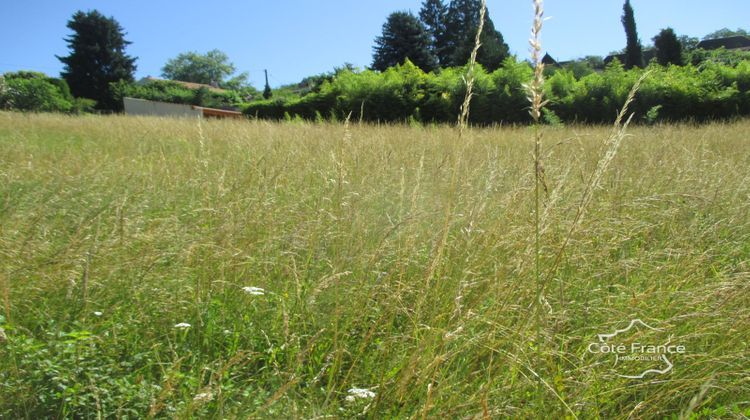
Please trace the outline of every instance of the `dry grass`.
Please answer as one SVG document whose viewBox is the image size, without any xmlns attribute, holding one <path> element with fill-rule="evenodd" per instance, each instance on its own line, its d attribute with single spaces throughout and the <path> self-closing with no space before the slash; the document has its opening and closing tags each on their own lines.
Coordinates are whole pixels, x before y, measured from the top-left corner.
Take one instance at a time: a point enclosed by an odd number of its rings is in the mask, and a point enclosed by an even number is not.
<svg viewBox="0 0 750 420">
<path fill-rule="evenodd" d="M 579 222 L 575 217 L 611 129 L 582 126 L 545 129 L 545 171 L 550 193 L 540 196 L 540 267 L 549 270 L 568 235 L 568 245 L 548 282 L 565 284 L 564 306 L 555 292 L 544 296 L 544 324 L 535 324 L 534 197 L 533 132 L 526 128 L 470 129 L 471 142 L 456 143 L 456 127 L 351 126 L 230 121 L 188 121 L 125 117 L 72 117 L 1 113 L 0 118 L 0 242 L 7 342 L 0 346 L 0 415 L 14 417 L 121 415 L 242 416 L 370 415 L 375 416 L 563 416 L 596 417 L 656 417 L 694 413 L 714 416 L 748 409 L 750 315 L 749 270 L 750 242 L 747 123 L 634 127 L 603 175 Z M 668 331 L 672 342 L 687 345 L 687 354 L 675 356 L 673 372 L 634 381 L 613 375 L 610 362 L 585 351 L 597 334 L 623 327 L 637 317 Z M 375 399 L 346 401 L 349 388 L 371 388 Z M 263 287 L 265 296 L 243 294 L 244 286 Z M 182 321 L 192 325 L 185 331 L 173 327 Z M 210 389 L 213 400 L 195 399 Z"/>
</svg>

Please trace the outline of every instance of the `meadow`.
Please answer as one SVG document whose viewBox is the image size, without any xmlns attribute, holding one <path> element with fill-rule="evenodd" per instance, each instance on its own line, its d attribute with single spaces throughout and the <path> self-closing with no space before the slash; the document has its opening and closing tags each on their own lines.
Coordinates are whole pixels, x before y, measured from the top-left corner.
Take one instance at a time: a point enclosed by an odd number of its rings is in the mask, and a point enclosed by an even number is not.
<svg viewBox="0 0 750 420">
<path fill-rule="evenodd" d="M 543 163 L 539 218 L 535 218 L 534 128 L 523 126 L 472 127 L 461 134 L 452 126 L 165 119 L 125 116 L 76 116 L 0 113 L 0 366 L 0 418 L 351 418 L 748 418 L 750 406 L 750 121 L 630 127 L 616 155 L 606 157 L 610 127 L 578 125 L 541 127 Z M 659 330 L 659 339 L 686 347 L 684 353 L 670 355 L 671 371 L 624 378 L 610 355 L 589 351 L 599 335 L 623 329 L 635 318 Z M 596 188 L 590 189 L 592 175 L 605 157 L 612 160 Z M 647 343 L 655 332 L 637 328 L 629 342 Z"/>
</svg>

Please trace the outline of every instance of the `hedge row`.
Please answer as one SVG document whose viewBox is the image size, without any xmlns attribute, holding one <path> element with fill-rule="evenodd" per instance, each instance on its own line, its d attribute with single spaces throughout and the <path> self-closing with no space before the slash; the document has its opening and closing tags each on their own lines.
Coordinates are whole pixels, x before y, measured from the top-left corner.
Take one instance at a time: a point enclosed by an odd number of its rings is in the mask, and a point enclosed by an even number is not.
<svg viewBox="0 0 750 420">
<path fill-rule="evenodd" d="M 640 119 L 674 121 L 690 119 L 700 121 L 750 115 L 750 61 L 745 60 L 731 65 L 707 61 L 699 65 L 663 67 L 653 63 L 645 69 L 625 70 L 617 60 L 604 70 L 576 78 L 572 71 L 564 69 L 552 71 L 545 88 L 550 103 L 545 118 L 550 122 L 606 123 L 613 120 L 635 81 L 646 71 L 651 72 L 642 87 L 632 108 Z M 464 68 L 453 68 L 426 74 L 408 61 L 403 65 L 391 68 L 382 73 L 368 70 L 360 72 L 343 71 L 331 81 L 324 82 L 318 91 L 299 98 L 259 101 L 247 105 L 244 110 L 248 116 L 267 119 L 303 118 L 307 119 L 344 118 L 351 113 L 353 119 L 386 122 L 410 121 L 451 123 L 455 121 L 465 93 Z M 526 96 L 523 85 L 531 78 L 532 70 L 528 63 L 508 58 L 498 70 L 488 74 L 478 65 L 471 105 L 470 122 L 482 125 L 497 123 L 529 123 Z"/>
</svg>

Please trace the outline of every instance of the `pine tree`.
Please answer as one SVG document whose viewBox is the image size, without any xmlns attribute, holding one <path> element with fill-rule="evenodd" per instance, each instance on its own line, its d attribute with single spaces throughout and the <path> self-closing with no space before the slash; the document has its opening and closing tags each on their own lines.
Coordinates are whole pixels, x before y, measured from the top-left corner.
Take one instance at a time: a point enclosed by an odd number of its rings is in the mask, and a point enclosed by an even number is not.
<svg viewBox="0 0 750 420">
<path fill-rule="evenodd" d="M 383 27 L 382 35 L 376 38 L 375 43 L 372 69 L 383 71 L 390 67 L 403 63 L 407 58 L 414 64 L 426 72 L 434 70 L 438 67 L 437 59 L 431 50 L 430 36 L 423 24 L 412 14 L 408 12 L 395 12 L 390 15 Z"/>
<path fill-rule="evenodd" d="M 446 30 L 445 49 L 449 58 L 446 64 L 450 66 L 462 66 L 466 64 L 473 48 L 476 35 L 479 25 L 479 18 L 481 10 L 481 0 L 454 0 L 450 3 L 446 17 Z M 476 60 L 489 71 L 493 71 L 501 66 L 504 59 L 509 56 L 509 47 L 504 41 L 502 34 L 496 30 L 493 22 L 489 17 L 489 10 L 485 15 L 484 29 L 480 36 L 481 46 Z"/>
<path fill-rule="evenodd" d="M 449 57 L 446 53 L 446 47 L 445 43 L 446 33 L 446 26 L 447 8 L 442 0 L 424 0 L 419 13 L 419 18 L 426 28 L 431 38 L 431 50 L 437 58 L 440 65 L 446 67 Z"/>
<path fill-rule="evenodd" d="M 670 64 L 679 65 L 683 65 L 682 49 L 682 45 L 672 28 L 668 28 L 661 30 L 659 34 L 653 38 L 654 45 L 656 49 L 656 57 L 659 63 L 660 64 L 665 66 Z"/>
<path fill-rule="evenodd" d="M 95 10 L 87 13 L 80 11 L 75 13 L 66 26 L 73 31 L 73 35 L 65 39 L 71 54 L 65 57 L 57 57 L 64 65 L 64 69 L 61 75 L 67 82 L 74 96 L 92 99 L 97 102 L 96 109 L 105 110 L 122 110 L 122 104 L 115 100 L 110 84 L 121 80 L 132 82 L 134 73 L 136 69 L 135 58 L 127 55 L 124 48 L 131 43 L 124 39 L 123 27 L 112 17 L 108 18 Z"/>
<path fill-rule="evenodd" d="M 635 67 L 644 67 L 643 52 L 643 48 L 641 42 L 638 38 L 633 8 L 630 4 L 630 0 L 626 0 L 623 7 L 624 12 L 621 21 L 625 30 L 627 41 L 625 53 L 626 55 L 624 66 L 628 69 Z"/>
</svg>

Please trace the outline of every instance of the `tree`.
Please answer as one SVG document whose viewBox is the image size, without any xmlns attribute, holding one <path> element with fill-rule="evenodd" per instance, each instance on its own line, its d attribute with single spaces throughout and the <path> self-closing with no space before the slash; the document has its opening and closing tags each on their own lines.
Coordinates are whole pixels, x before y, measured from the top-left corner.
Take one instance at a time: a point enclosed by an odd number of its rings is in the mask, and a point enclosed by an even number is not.
<svg viewBox="0 0 750 420">
<path fill-rule="evenodd" d="M 376 38 L 375 43 L 372 69 L 383 71 L 390 67 L 403 63 L 407 58 L 414 64 L 426 72 L 434 70 L 438 67 L 437 59 L 431 50 L 430 36 L 423 24 L 411 12 L 395 12 L 390 15 L 383 27 L 382 35 Z"/>
<path fill-rule="evenodd" d="M 683 65 L 682 48 L 682 44 L 681 44 L 672 28 L 661 29 L 660 33 L 653 38 L 654 45 L 656 50 L 656 56 L 658 63 L 665 66 L 670 64 L 679 65 Z"/>
<path fill-rule="evenodd" d="M 95 100 L 97 109 L 104 110 L 122 110 L 122 104 L 115 99 L 110 84 L 121 80 L 132 82 L 136 67 L 135 62 L 137 58 L 126 55 L 125 48 L 131 43 L 124 39 L 123 27 L 112 17 L 107 18 L 96 10 L 85 13 L 81 11 L 76 12 L 66 26 L 73 31 L 73 35 L 65 39 L 70 51 L 69 55 L 65 57 L 56 56 L 64 65 L 64 70 L 61 74 L 68 84 L 73 95 L 77 97 L 87 98 Z"/>
<path fill-rule="evenodd" d="M 269 83 L 268 78 L 268 74 L 267 70 L 264 70 L 265 76 L 265 85 L 264 89 L 263 94 L 264 99 L 270 99 L 272 96 L 272 90 Z"/>
<path fill-rule="evenodd" d="M 474 45 L 476 35 L 479 25 L 479 18 L 481 10 L 481 0 L 453 0 L 449 5 L 446 17 L 445 53 L 449 58 L 445 64 L 449 66 L 462 66 L 467 63 Z M 496 30 L 493 22 L 489 17 L 489 11 L 486 11 L 483 31 L 480 37 L 481 46 L 477 56 L 477 61 L 489 71 L 493 71 L 501 66 L 503 61 L 509 56 L 509 47 L 504 41 L 502 34 Z"/>
<path fill-rule="evenodd" d="M 686 35 L 682 35 L 678 37 L 678 39 L 681 45 L 682 50 L 686 52 L 694 50 L 697 46 L 700 41 L 698 37 L 691 37 Z"/>
<path fill-rule="evenodd" d="M 737 36 L 743 36 L 750 37 L 750 33 L 744 29 L 738 28 L 735 32 L 727 28 L 723 28 L 706 35 L 703 39 L 705 40 L 723 38 Z"/>
<path fill-rule="evenodd" d="M 213 49 L 205 54 L 201 54 L 192 51 L 179 54 L 178 56 L 167 61 L 162 70 L 162 76 L 168 79 L 189 82 L 204 84 L 230 89 L 239 89 L 247 85 L 247 73 L 242 73 L 232 78 L 228 78 L 236 71 L 234 64 L 230 62 L 227 54 L 217 49 Z"/>
<path fill-rule="evenodd" d="M 624 12 L 621 20 L 625 30 L 627 41 L 625 52 L 626 56 L 624 66 L 628 69 L 635 67 L 644 67 L 643 52 L 643 48 L 641 42 L 638 38 L 633 8 L 630 4 L 630 0 L 626 0 L 623 7 Z"/>
<path fill-rule="evenodd" d="M 588 55 L 590 56 L 586 56 L 581 60 L 583 61 L 589 65 L 592 69 L 598 70 L 602 70 L 605 68 L 604 59 L 602 56 L 594 55 Z"/>
<path fill-rule="evenodd" d="M 431 41 L 431 50 L 436 57 L 441 66 L 446 66 L 450 58 L 446 53 L 446 47 L 445 42 L 447 29 L 446 28 L 447 7 L 442 0 L 424 0 L 418 16 L 430 35 Z"/>
</svg>

